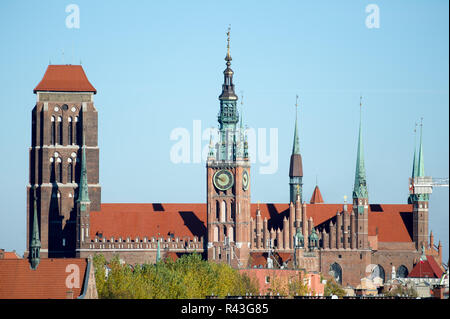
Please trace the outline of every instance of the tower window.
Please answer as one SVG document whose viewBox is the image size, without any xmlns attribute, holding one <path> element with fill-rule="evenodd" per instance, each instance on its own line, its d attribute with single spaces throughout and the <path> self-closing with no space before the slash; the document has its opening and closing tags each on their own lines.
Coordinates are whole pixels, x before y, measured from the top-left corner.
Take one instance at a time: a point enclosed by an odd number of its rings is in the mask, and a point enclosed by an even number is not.
<svg viewBox="0 0 450 319">
<path fill-rule="evenodd" d="M 58 122 L 59 130 L 58 128 L 59 140 L 59 144 L 62 145 L 63 145 L 63 133 L 62 118 L 60 115 L 58 118 Z"/>
<path fill-rule="evenodd" d="M 50 168 L 50 182 L 55 182 L 55 162 L 53 161 L 51 161 Z M 50 159 L 53 160 L 53 159 L 54 158 Z"/>
<path fill-rule="evenodd" d="M 53 115 L 51 118 L 51 145 L 54 145 L 56 140 L 55 141 L 56 129 L 55 118 Z"/>
<path fill-rule="evenodd" d="M 68 143 L 69 145 L 73 144 L 73 137 L 72 133 L 73 134 L 72 130 L 73 130 L 72 118 L 70 116 L 68 119 Z"/>
<path fill-rule="evenodd" d="M 216 201 L 216 220 L 219 221 L 220 217 L 220 206 L 218 201 Z"/>
<path fill-rule="evenodd" d="M 73 164 L 70 162 L 68 165 L 68 172 L 67 181 L 68 183 L 72 183 L 73 181 Z"/>
</svg>

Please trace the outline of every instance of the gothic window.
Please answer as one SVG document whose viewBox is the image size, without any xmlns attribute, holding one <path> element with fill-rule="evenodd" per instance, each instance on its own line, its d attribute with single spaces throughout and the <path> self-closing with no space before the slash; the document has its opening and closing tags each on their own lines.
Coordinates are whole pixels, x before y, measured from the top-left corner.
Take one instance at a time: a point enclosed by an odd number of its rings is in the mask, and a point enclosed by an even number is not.
<svg viewBox="0 0 450 319">
<path fill-rule="evenodd" d="M 57 172 L 57 178 L 56 182 L 62 183 L 62 167 L 61 158 L 58 157 L 57 160 L 58 171 Z"/>
<path fill-rule="evenodd" d="M 408 269 L 403 265 L 399 266 L 399 267 L 397 271 L 397 277 L 400 278 L 406 278 L 408 275 Z"/>
<path fill-rule="evenodd" d="M 75 118 L 74 130 L 75 144 L 79 145 L 81 141 L 79 135 L 79 122 L 80 124 L 79 119 L 77 115 Z"/>
<path fill-rule="evenodd" d="M 220 205 L 218 201 L 216 201 L 216 221 L 219 221 L 220 217 Z"/>
<path fill-rule="evenodd" d="M 214 242 L 218 242 L 219 238 L 218 240 L 218 235 L 219 231 L 218 226 L 215 226 L 213 232 L 213 240 Z"/>
<path fill-rule="evenodd" d="M 55 118 L 53 115 L 51 118 L 51 145 L 54 145 L 56 140 L 55 141 L 56 129 Z"/>
<path fill-rule="evenodd" d="M 62 118 L 60 115 L 58 118 L 58 133 L 59 137 L 58 141 L 59 140 L 58 144 L 61 145 L 63 145 L 63 133 Z"/>
<path fill-rule="evenodd" d="M 71 145 L 73 144 L 73 128 L 72 119 L 70 116 L 68 119 L 68 144 Z"/>
<path fill-rule="evenodd" d="M 221 206 L 221 222 L 225 222 L 227 217 L 226 206 L 227 206 L 225 201 L 222 201 Z"/>
<path fill-rule="evenodd" d="M 50 182 L 55 182 L 55 163 L 53 159 L 54 158 L 51 158 L 50 171 Z"/>
<path fill-rule="evenodd" d="M 69 158 L 70 161 L 68 165 L 68 172 L 67 181 L 68 183 L 72 183 L 73 181 L 73 165 L 71 159 Z"/>
<path fill-rule="evenodd" d="M 330 266 L 329 273 L 335 280 L 338 284 L 342 285 L 342 270 L 341 266 L 337 263 L 334 263 Z"/>
<path fill-rule="evenodd" d="M 231 211 L 230 216 L 231 214 L 230 218 L 233 220 L 235 219 L 235 215 L 236 205 L 233 201 L 231 204 Z"/>
</svg>

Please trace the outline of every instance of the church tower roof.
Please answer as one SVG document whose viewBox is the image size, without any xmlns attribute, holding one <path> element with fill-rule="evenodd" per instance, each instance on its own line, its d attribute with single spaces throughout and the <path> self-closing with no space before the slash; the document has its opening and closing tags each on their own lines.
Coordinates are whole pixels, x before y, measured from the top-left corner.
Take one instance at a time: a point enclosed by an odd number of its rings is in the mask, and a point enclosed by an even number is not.
<svg viewBox="0 0 450 319">
<path fill-rule="evenodd" d="M 313 192 L 310 202 L 310 204 L 319 204 L 324 203 L 323 198 L 322 196 L 318 185 L 317 184 Z"/>
<path fill-rule="evenodd" d="M 353 198 L 368 198 L 368 193 L 366 180 L 366 176 L 364 160 L 363 146 L 362 133 L 362 98 L 361 96 L 360 105 L 360 121 L 359 130 L 358 145 L 357 156 L 355 176 L 355 181 L 353 193 Z"/>
<path fill-rule="evenodd" d="M 219 97 L 220 100 L 238 100 L 238 98 L 234 90 L 233 77 L 234 71 L 230 68 L 232 59 L 230 51 L 230 27 L 228 28 L 227 37 L 227 53 L 225 58 L 226 64 L 226 68 L 223 73 L 224 73 L 224 82 L 222 86 L 222 92 L 220 96 Z"/>
<path fill-rule="evenodd" d="M 290 162 L 290 167 L 289 176 L 292 177 L 303 177 L 302 157 L 301 156 L 300 151 L 300 147 L 298 131 L 298 94 L 296 97 L 296 117 L 295 121 L 294 138 L 293 147 Z"/>
<path fill-rule="evenodd" d="M 419 152 L 418 159 L 416 176 L 419 177 L 423 177 L 425 176 L 424 161 L 423 149 L 422 142 L 422 128 L 423 126 L 421 122 L 420 127 L 421 125 L 420 133 Z"/>
<path fill-rule="evenodd" d="M 43 91 L 74 92 L 92 92 L 96 94 L 96 90 L 89 81 L 81 65 L 48 65 L 47 69 L 42 79 L 32 92 Z"/>
</svg>

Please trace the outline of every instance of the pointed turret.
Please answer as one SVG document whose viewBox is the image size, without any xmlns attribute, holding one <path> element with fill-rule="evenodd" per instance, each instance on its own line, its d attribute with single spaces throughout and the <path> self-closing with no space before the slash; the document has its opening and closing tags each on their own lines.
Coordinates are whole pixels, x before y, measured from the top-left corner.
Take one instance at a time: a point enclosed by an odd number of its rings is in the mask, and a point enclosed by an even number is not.
<svg viewBox="0 0 450 319">
<path fill-rule="evenodd" d="M 227 53 L 225 59 L 227 68 L 224 71 L 224 82 L 222 88 L 222 92 L 220 96 L 219 97 L 220 100 L 235 100 L 235 102 L 238 98 L 234 90 L 233 77 L 234 71 L 230 68 L 232 59 L 231 57 L 230 50 L 230 27 L 228 28 L 227 37 Z"/>
<path fill-rule="evenodd" d="M 324 203 L 320 190 L 317 184 L 313 192 L 310 202 L 310 204 L 317 204 Z"/>
<path fill-rule="evenodd" d="M 418 161 L 416 151 L 416 133 L 417 123 L 415 124 L 414 133 L 414 152 L 413 161 L 411 178 L 410 187 L 410 192 L 413 188 L 414 179 L 417 177 L 418 169 Z M 415 194 L 411 193 L 410 194 L 408 198 L 408 203 L 411 204 L 414 202 L 415 198 Z"/>
<path fill-rule="evenodd" d="M 421 123 L 419 149 L 418 160 L 417 167 L 417 171 L 416 176 L 419 177 L 423 177 L 425 176 L 424 161 L 423 149 L 422 142 L 422 127 L 423 127 L 422 123 Z"/>
<path fill-rule="evenodd" d="M 81 163 L 81 173 L 79 186 L 79 190 L 77 202 L 82 203 L 90 203 L 89 197 L 88 186 L 87 174 L 86 161 L 86 153 L 85 148 L 86 150 L 85 140 L 83 136 L 82 156 Z"/>
<path fill-rule="evenodd" d="M 34 189 L 34 199 L 33 203 L 34 203 L 33 225 L 33 229 L 31 242 L 30 247 L 30 253 L 31 251 L 30 258 L 31 267 L 34 271 L 36 269 L 40 261 L 40 253 L 41 243 L 39 237 L 39 227 L 37 215 L 37 206 L 36 189 Z"/>
<path fill-rule="evenodd" d="M 300 147 L 298 129 L 298 120 L 297 116 L 298 108 L 298 94 L 296 97 L 296 114 L 294 134 L 294 139 L 292 152 L 290 160 L 290 168 L 289 172 L 290 184 L 290 201 L 295 202 L 297 198 L 297 195 L 300 195 L 300 201 L 303 202 L 302 191 L 302 179 L 303 175 L 302 158 L 300 152 Z"/>
<path fill-rule="evenodd" d="M 353 194 L 353 209 L 355 212 L 356 240 L 357 249 L 368 249 L 369 245 L 368 240 L 368 194 L 363 150 L 362 129 L 362 97 L 360 97 L 360 117 L 359 130 L 358 145 L 354 187 Z"/>
<path fill-rule="evenodd" d="M 416 151 L 416 127 L 414 130 L 415 139 L 414 148 L 414 149 L 413 167 L 412 168 L 412 176 L 410 177 L 415 178 L 417 176 L 418 170 L 418 163 Z M 417 122 L 416 125 L 417 127 Z"/>
<path fill-rule="evenodd" d="M 363 149 L 362 130 L 362 102 L 360 102 L 360 121 L 359 130 L 358 145 L 357 156 L 355 176 L 355 180 L 353 194 L 353 198 L 368 198 L 368 193 L 366 179 L 366 174 L 365 169 Z"/>
</svg>

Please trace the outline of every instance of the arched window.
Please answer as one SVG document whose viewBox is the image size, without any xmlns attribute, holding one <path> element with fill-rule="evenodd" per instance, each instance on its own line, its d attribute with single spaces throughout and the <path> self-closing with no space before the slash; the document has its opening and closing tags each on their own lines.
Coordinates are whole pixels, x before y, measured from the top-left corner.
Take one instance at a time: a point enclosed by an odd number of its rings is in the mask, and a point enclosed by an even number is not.
<svg viewBox="0 0 450 319">
<path fill-rule="evenodd" d="M 56 135 L 56 129 L 55 118 L 53 115 L 51 118 L 51 145 L 54 145 L 56 141 L 55 137 Z"/>
<path fill-rule="evenodd" d="M 213 240 L 214 242 L 218 242 L 219 238 L 218 240 L 219 231 L 218 226 L 215 226 L 213 230 Z"/>
<path fill-rule="evenodd" d="M 219 221 L 220 219 L 220 205 L 218 201 L 216 201 L 216 221 Z"/>
<path fill-rule="evenodd" d="M 50 158 L 50 165 L 49 169 L 50 182 L 53 183 L 55 182 L 55 163 L 53 158 Z"/>
<path fill-rule="evenodd" d="M 72 119 L 70 116 L 68 119 L 68 144 L 71 145 L 73 144 L 73 128 Z"/>
<path fill-rule="evenodd" d="M 62 183 L 62 162 L 60 157 L 58 157 L 57 160 L 57 168 L 58 166 L 57 174 L 57 178 L 56 182 Z"/>
<path fill-rule="evenodd" d="M 400 278 L 405 278 L 407 277 L 409 273 L 407 267 L 403 265 L 402 265 L 398 267 L 397 272 L 397 277 Z"/>
<path fill-rule="evenodd" d="M 337 283 L 341 285 L 342 285 L 342 270 L 341 266 L 337 263 L 334 263 L 330 266 L 329 273 L 332 277 L 333 276 L 336 282 Z"/>
<path fill-rule="evenodd" d="M 225 222 L 227 217 L 227 215 L 226 206 L 227 206 L 225 201 L 222 201 L 221 206 L 221 222 Z"/>
<path fill-rule="evenodd" d="M 230 214 L 231 216 L 230 215 L 231 220 L 234 220 L 235 218 L 236 205 L 235 202 L 232 202 L 231 205 L 231 210 Z"/>
<path fill-rule="evenodd" d="M 73 181 L 73 166 L 72 161 L 69 157 L 68 162 L 69 160 L 67 171 L 67 181 L 68 183 L 72 183 Z"/>
<path fill-rule="evenodd" d="M 60 116 L 58 116 L 58 136 L 59 134 L 58 142 L 59 140 L 58 144 L 60 145 L 63 145 L 63 134 L 62 117 Z"/>
<path fill-rule="evenodd" d="M 384 268 L 380 265 L 375 265 L 375 267 L 373 267 L 371 274 L 369 277 L 370 279 L 374 280 L 376 279 L 381 280 L 381 283 L 384 283 L 385 279 L 385 273 Z"/>
<path fill-rule="evenodd" d="M 74 133 L 73 132 L 75 139 L 75 144 L 79 145 L 81 140 L 80 139 L 79 135 L 78 137 L 79 131 L 79 120 L 78 116 L 75 116 Z"/>
</svg>

